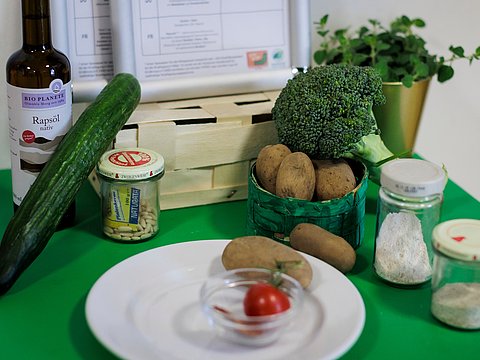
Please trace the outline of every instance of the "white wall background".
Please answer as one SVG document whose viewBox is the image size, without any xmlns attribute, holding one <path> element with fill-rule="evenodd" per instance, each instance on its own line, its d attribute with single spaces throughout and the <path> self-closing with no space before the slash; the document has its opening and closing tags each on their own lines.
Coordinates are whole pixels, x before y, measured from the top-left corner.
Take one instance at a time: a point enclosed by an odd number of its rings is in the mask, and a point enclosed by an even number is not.
<svg viewBox="0 0 480 360">
<path fill-rule="evenodd" d="M 465 62 L 455 64 L 456 76 L 445 84 L 432 83 L 429 92 L 414 150 L 433 162 L 446 165 L 452 179 L 480 201 L 480 101 L 478 87 L 480 80 L 480 61 L 470 66 Z M 473 51 L 480 43 L 480 23 L 477 18 L 480 11 L 480 2 L 468 0 L 458 0 L 454 1 L 436 0 L 310 0 L 312 21 L 312 49 L 318 45 L 320 39 L 316 36 L 313 22 L 325 14 L 330 14 L 329 23 L 332 28 L 351 26 L 355 27 L 366 22 L 370 18 L 377 18 L 386 24 L 398 15 L 423 18 L 427 23 L 427 27 L 420 32 L 427 41 L 430 50 L 443 55 L 448 55 L 447 49 L 450 44 L 463 45 L 468 52 Z M 5 65 L 9 55 L 21 45 L 20 10 L 20 0 L 16 1 L 0 1 L 0 32 L 2 36 L 0 43 L 0 83 L 5 83 Z M 0 86 L 0 168 L 10 168 L 7 110 L 5 86 Z"/>
</svg>

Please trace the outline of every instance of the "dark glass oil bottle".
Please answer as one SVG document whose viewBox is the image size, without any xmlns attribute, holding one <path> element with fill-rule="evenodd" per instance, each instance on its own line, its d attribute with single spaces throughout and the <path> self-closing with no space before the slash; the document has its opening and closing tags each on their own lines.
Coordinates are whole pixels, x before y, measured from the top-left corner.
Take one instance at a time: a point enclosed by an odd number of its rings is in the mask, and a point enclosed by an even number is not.
<svg viewBox="0 0 480 360">
<path fill-rule="evenodd" d="M 72 124 L 72 95 L 70 63 L 66 56 L 52 46 L 51 36 L 49 0 L 22 0 L 22 19 L 23 47 L 11 55 L 7 62 L 6 71 L 11 159 L 14 209 L 18 208 L 23 198 L 57 146 Z M 58 228 L 67 227 L 73 225 L 75 217 L 75 203 L 72 203 Z"/>
</svg>

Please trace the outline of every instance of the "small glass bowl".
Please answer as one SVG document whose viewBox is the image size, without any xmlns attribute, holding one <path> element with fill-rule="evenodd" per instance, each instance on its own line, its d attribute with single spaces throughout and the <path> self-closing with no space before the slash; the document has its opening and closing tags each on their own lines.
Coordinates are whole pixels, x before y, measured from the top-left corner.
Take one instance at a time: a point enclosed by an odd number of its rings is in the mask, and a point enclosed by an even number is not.
<svg viewBox="0 0 480 360">
<path fill-rule="evenodd" d="M 273 274 L 270 270 L 255 268 L 243 268 L 224 272 L 211 277 L 203 284 L 200 293 L 201 306 L 211 325 L 219 336 L 230 341 L 246 345 L 262 346 L 270 344 L 277 340 L 293 321 L 296 313 L 301 309 L 303 302 L 303 288 L 297 280 L 283 273 L 276 273 L 275 276 L 281 276 L 280 289 L 288 295 L 290 303 L 290 309 L 277 314 L 264 316 L 248 316 L 244 314 L 243 301 L 246 293 L 250 286 L 256 283 L 266 283 L 271 281 Z"/>
</svg>

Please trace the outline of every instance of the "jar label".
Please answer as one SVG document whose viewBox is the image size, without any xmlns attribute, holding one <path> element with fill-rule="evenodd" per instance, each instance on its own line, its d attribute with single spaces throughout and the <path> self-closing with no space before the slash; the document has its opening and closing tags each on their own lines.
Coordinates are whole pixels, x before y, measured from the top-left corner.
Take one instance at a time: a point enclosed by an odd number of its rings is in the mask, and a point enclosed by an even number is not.
<svg viewBox="0 0 480 360">
<path fill-rule="evenodd" d="M 102 187 L 102 211 L 103 217 L 104 233 L 111 238 L 123 241 L 137 241 L 146 239 L 155 235 L 158 230 L 158 222 L 157 196 L 148 196 L 149 192 L 147 189 L 130 185 L 116 184 L 104 184 Z"/>
<path fill-rule="evenodd" d="M 13 193 L 14 204 L 19 205 L 40 172 L 64 136 L 72 125 L 72 98 L 71 81 L 65 84 L 59 79 L 55 79 L 50 84 L 49 88 L 36 89 L 22 88 L 7 84 L 8 111 Z"/>
<path fill-rule="evenodd" d="M 105 220 L 105 225 L 114 228 L 119 226 L 132 224 L 134 225 L 138 224 L 140 209 L 140 201 L 141 193 L 140 189 L 128 186 L 117 186 L 111 190 L 110 197 L 110 210 L 109 215 Z M 136 229 L 135 225 L 134 229 Z"/>
</svg>

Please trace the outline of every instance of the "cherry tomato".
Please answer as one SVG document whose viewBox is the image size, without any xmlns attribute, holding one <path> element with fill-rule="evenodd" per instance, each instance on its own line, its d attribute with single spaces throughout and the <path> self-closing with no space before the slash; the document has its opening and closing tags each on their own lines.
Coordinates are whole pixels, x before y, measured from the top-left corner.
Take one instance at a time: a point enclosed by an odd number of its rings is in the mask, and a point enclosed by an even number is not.
<svg viewBox="0 0 480 360">
<path fill-rule="evenodd" d="M 259 316 L 276 314 L 288 310 L 290 307 L 290 302 L 288 296 L 282 291 L 273 285 L 265 283 L 258 283 L 251 286 L 247 292 L 243 301 L 244 311 L 247 316 Z"/>
</svg>

